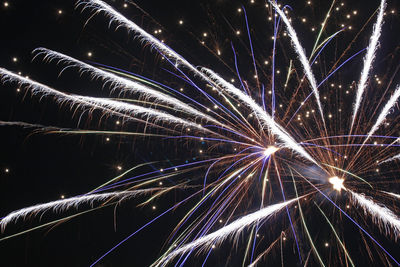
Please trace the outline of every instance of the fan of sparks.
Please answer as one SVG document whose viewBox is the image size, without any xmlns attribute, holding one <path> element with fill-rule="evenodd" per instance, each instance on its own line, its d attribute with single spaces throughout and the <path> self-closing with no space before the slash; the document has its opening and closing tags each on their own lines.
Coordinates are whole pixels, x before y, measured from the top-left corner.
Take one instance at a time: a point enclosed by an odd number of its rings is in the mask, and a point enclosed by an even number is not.
<svg viewBox="0 0 400 267">
<path fill-rule="evenodd" d="M 242 264 L 257 265 L 270 256 L 271 249 L 284 239 L 292 239 L 300 264 L 306 264 L 310 256 L 323 267 L 327 263 L 306 224 L 315 217 L 305 216 L 306 211 L 311 210 L 326 220 L 324 225 L 339 249 L 338 257 L 343 257 L 346 263 L 353 266 L 352 252 L 348 250 L 334 218 L 349 221 L 382 254 L 388 263 L 399 265 L 399 260 L 373 237 L 379 232 L 395 243 L 400 235 L 400 220 L 396 208 L 384 202 L 392 203 L 400 198 L 399 192 L 391 192 L 384 183 L 375 182 L 386 179 L 385 172 L 378 172 L 377 166 L 392 166 L 400 157 L 398 137 L 386 134 L 389 122 L 387 117 L 397 110 L 400 86 L 392 86 L 384 93 L 374 89 L 375 94 L 381 94 L 379 104 L 371 116 L 364 114 L 368 100 L 366 95 L 384 21 L 386 1 L 381 0 L 374 17 L 375 21 L 367 47 L 358 53 L 364 53 L 363 64 L 352 105 L 352 113 L 348 120 L 341 121 L 347 131 L 336 131 L 321 100 L 319 88 L 353 56 L 331 71 L 324 80 L 318 82 L 313 73 L 313 64 L 324 49 L 343 29 L 322 40 L 319 34 L 311 55 L 307 55 L 285 10 L 289 8 L 270 0 L 268 4 L 275 15 L 272 63 L 275 63 L 276 40 L 281 28 L 285 29 L 296 57 L 291 60 L 287 80 L 292 79 L 291 74 L 295 68 L 298 73 L 303 73 L 297 88 L 287 99 L 276 97 L 277 93 L 287 89 L 276 87 L 274 80 L 275 67 L 268 82 L 259 78 L 260 65 L 256 63 L 246 14 L 244 9 L 255 80 L 253 85 L 243 79 L 236 64 L 237 85 L 227 80 L 215 70 L 195 66 L 171 48 L 122 15 L 107 3 L 99 0 L 80 0 L 76 8 L 109 18 L 110 25 L 116 28 L 123 28 L 146 44 L 174 70 L 174 75 L 194 90 L 197 94 L 186 94 L 178 89 L 138 75 L 115 70 L 109 67 L 98 67 L 46 48 L 39 48 L 34 51 L 35 58 L 75 70 L 103 83 L 113 93 L 118 93 L 118 98 L 105 98 L 68 94 L 1 68 L 0 75 L 3 83 L 11 83 L 30 93 L 66 106 L 75 114 L 100 111 L 106 119 L 118 119 L 122 125 L 143 125 L 142 131 L 122 131 L 61 128 L 17 122 L 1 122 L 1 126 L 14 125 L 35 127 L 45 132 L 54 133 L 113 135 L 166 140 L 167 144 L 184 150 L 183 143 L 203 142 L 209 147 L 200 160 L 134 176 L 130 175 L 132 169 L 82 195 L 27 207 L 11 213 L 1 219 L 0 224 L 3 231 L 11 224 L 49 210 L 57 212 L 75 208 L 84 203 L 89 203 L 96 209 L 115 204 L 124 199 L 145 199 L 141 205 L 147 205 L 163 195 L 182 190 L 188 194 L 142 227 L 104 253 L 93 265 L 99 262 L 142 230 L 163 216 L 182 210 L 180 221 L 172 231 L 166 247 L 158 259 L 154 259 L 153 266 L 184 265 L 189 258 L 200 257 L 204 265 L 213 249 L 231 242 L 246 246 Z M 258 231 L 273 224 L 281 229 L 272 240 L 258 240 Z M 24 231 L 1 237 L 0 241 L 66 220 L 62 218 Z M 307 110 L 307 120 L 297 123 L 298 111 Z M 287 107 L 286 112 L 276 112 L 277 103 Z M 359 219 L 361 214 L 375 224 L 369 225 Z M 323 32 L 331 11 L 330 9 L 320 31 Z M 189 202 L 194 204 L 189 209 L 184 205 Z M 166 180 L 174 182 L 167 186 Z M 309 96 L 304 98 L 300 91 Z M 141 165 L 132 168 L 140 169 Z"/>
</svg>

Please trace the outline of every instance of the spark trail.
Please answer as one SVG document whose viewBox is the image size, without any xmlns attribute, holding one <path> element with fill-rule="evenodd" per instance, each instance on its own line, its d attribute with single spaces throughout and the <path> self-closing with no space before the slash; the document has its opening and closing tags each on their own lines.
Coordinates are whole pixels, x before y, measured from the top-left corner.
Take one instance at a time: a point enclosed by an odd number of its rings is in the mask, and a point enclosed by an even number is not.
<svg viewBox="0 0 400 267">
<path fill-rule="evenodd" d="M 359 82 L 357 86 L 357 90 L 356 97 L 353 108 L 352 120 L 351 124 L 350 133 L 354 125 L 357 113 L 360 107 L 364 92 L 366 88 L 369 76 L 375 56 L 378 45 L 379 38 L 381 34 L 381 29 L 382 29 L 384 13 L 386 5 L 386 0 L 381 0 L 376 23 L 374 25 L 373 32 L 371 36 L 369 46 L 368 45 L 367 53 L 364 59 L 364 63 Z"/>
</svg>

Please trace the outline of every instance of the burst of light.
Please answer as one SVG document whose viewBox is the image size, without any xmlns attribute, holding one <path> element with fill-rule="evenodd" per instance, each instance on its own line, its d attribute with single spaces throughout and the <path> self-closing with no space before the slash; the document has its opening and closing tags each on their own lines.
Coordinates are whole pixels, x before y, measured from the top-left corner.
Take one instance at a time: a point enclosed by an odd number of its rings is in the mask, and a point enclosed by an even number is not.
<svg viewBox="0 0 400 267">
<path fill-rule="evenodd" d="M 265 149 L 263 153 L 265 154 L 263 155 L 267 157 L 273 154 L 277 151 L 279 150 L 279 148 L 272 146 L 270 146 L 266 149 Z"/>
<path fill-rule="evenodd" d="M 334 176 L 329 178 L 329 182 L 332 184 L 334 189 L 340 192 L 342 190 L 340 189 L 345 189 L 345 187 L 343 185 L 344 179 L 342 178 L 336 177 L 338 176 Z"/>
</svg>

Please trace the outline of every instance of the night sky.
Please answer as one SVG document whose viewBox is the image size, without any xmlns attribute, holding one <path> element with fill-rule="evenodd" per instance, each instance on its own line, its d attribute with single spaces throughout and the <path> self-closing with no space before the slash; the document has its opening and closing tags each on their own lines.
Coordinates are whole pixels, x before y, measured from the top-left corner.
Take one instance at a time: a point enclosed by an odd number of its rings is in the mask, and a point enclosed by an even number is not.
<svg viewBox="0 0 400 267">
<path fill-rule="evenodd" d="M 0 126 L 0 218 L 19 208 L 87 193 L 136 164 L 155 162 L 130 174 L 132 176 L 206 158 L 197 152 L 204 149 L 204 143 L 190 143 L 160 139 L 102 135 L 74 135 L 43 133 L 32 127 Z M 142 75 L 178 89 L 184 88 L 192 98 L 200 97 L 181 80 L 171 74 L 172 68 L 166 64 L 157 53 L 124 29 L 116 30 L 103 15 L 97 15 L 85 25 L 91 13 L 74 8 L 74 1 L 36 1 L 11 0 L 1 1 L 0 11 L 1 39 L 0 66 L 67 93 L 109 98 L 109 90 L 98 81 L 92 81 L 88 75 L 80 75 L 76 69 L 71 69 L 58 76 L 62 68 L 53 62 L 47 63 L 40 58 L 34 59 L 33 49 L 43 47 L 54 50 L 94 65 L 102 64 Z M 141 0 L 135 2 L 112 0 L 109 4 L 147 31 L 166 43 L 195 66 L 207 66 L 238 85 L 231 45 L 233 45 L 241 61 L 242 76 L 252 84 L 254 75 L 243 13 L 237 10 L 245 8 L 248 16 L 256 58 L 260 68 L 265 68 L 260 76 L 268 76 L 271 68 L 273 24 L 268 18 L 273 14 L 263 1 L 239 1 L 217 0 L 169 1 Z M 166 195 L 146 206 L 136 207 L 147 198 L 125 200 L 119 204 L 90 212 L 72 219 L 0 242 L 0 266 L 88 266 L 116 244 L 186 195 L 180 190 Z M 0 85 L 0 121 L 17 121 L 63 128 L 97 129 L 115 131 L 122 130 L 134 132 L 144 130 L 137 124 L 122 125 L 114 116 L 103 118 L 100 112 L 86 113 L 81 117 L 68 107 L 17 88 L 15 84 Z M 327 71 L 349 46 L 345 59 L 367 46 L 379 1 L 367 0 L 347 1 L 335 3 L 332 18 L 328 23 L 327 32 L 333 33 L 345 25 L 346 30 L 333 40 L 318 60 L 320 65 L 316 77 L 320 82 Z M 164 243 L 184 212 L 178 209 L 139 233 L 102 260 L 97 266 L 148 266 L 165 251 Z M 373 74 L 383 78 L 383 85 L 374 80 L 377 90 L 384 90 L 399 64 L 400 24 L 398 0 L 389 0 L 386 11 L 385 22 Z M 331 1 L 289 1 L 280 3 L 290 5 L 293 24 L 307 53 L 312 49 L 319 26 L 331 4 Z M 387 264 L 378 247 L 360 237 L 360 231 L 343 217 L 340 228 L 347 237 L 356 266 L 381 266 Z M 322 96 L 337 97 L 339 93 L 353 95 L 355 91 L 345 92 L 359 77 L 362 59 L 360 54 L 321 88 Z M 241 266 L 247 241 L 240 240 L 235 248 L 232 241 L 227 241 L 211 254 L 206 266 Z M 0 238 L 89 209 L 89 204 L 61 213 L 46 212 L 41 216 L 34 216 L 9 225 Z M 276 84 L 282 88 L 285 81 L 288 65 L 288 58 L 296 58 L 287 37 L 281 36 L 278 43 Z M 323 232 L 316 234 L 322 254 L 330 266 L 346 265 L 338 257 L 339 246 Z M 285 266 L 299 266 L 294 241 L 283 247 Z M 400 253 L 398 244 L 382 235 L 372 226 L 369 231 L 379 236 L 379 240 L 398 260 Z M 281 266 L 281 247 L 277 246 L 266 261 L 271 266 Z M 280 223 L 260 229 L 260 235 L 268 236 L 269 232 L 279 233 L 283 230 Z M 186 266 L 202 266 L 205 255 L 196 255 L 189 258 Z M 347 102 L 333 102 L 332 109 L 351 110 L 352 98 Z M 322 220 L 311 221 L 313 214 L 307 214 L 311 228 L 318 228 Z M 285 230 L 288 224 L 286 215 L 276 215 L 274 222 L 284 221 Z M 318 266 L 318 261 L 311 256 L 308 266 Z M 256 208 L 249 198 L 248 208 L 253 212 Z M 291 95 L 284 92 L 280 97 L 290 99 Z M 400 81 L 398 73 L 391 87 Z M 397 203 L 391 203 L 397 212 L 400 208 Z M 185 206 L 186 212 L 194 202 L 189 202 Z M 323 249 L 326 242 L 335 246 Z M 391 187 L 400 190 L 398 183 Z M 371 252 L 369 258 L 366 242 Z M 173 180 L 165 182 L 175 184 Z"/>
</svg>

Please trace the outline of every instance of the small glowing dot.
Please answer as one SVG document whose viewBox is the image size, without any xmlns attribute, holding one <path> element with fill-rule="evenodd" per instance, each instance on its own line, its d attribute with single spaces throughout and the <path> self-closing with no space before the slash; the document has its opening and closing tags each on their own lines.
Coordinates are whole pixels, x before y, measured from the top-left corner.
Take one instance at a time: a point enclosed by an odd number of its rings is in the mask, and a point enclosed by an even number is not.
<svg viewBox="0 0 400 267">
<path fill-rule="evenodd" d="M 165 169 L 160 169 L 160 172 L 163 172 L 164 170 Z"/>
<path fill-rule="evenodd" d="M 178 171 L 178 168 L 173 169 L 176 171 Z"/>
<path fill-rule="evenodd" d="M 122 170 L 122 166 L 117 166 L 118 171 L 119 170 Z"/>
<path fill-rule="evenodd" d="M 251 0 L 250 3 L 254 4 L 255 2 L 255 0 Z"/>
<path fill-rule="evenodd" d="M 311 30 L 312 31 L 314 32 L 315 31 L 315 27 L 312 27 Z"/>
<path fill-rule="evenodd" d="M 203 153 L 203 150 L 199 150 L 199 153 Z"/>
<path fill-rule="evenodd" d="M 302 18 L 302 22 L 305 23 L 306 22 L 306 18 Z"/>
<path fill-rule="evenodd" d="M 390 11 L 393 15 L 395 12 L 394 8 L 393 10 Z"/>
<path fill-rule="evenodd" d="M 152 209 L 155 210 L 156 210 L 156 206 L 152 206 Z"/>
<path fill-rule="evenodd" d="M 279 74 L 280 74 L 280 70 L 277 70 L 276 73 Z"/>
<path fill-rule="evenodd" d="M 326 246 L 324 247 L 329 247 L 329 243 L 326 242 L 324 245 Z"/>
<path fill-rule="evenodd" d="M 10 171 L 7 167 L 5 170 L 5 173 L 9 173 Z"/>
<path fill-rule="evenodd" d="M 231 79 L 232 84 L 234 81 L 235 83 L 235 79 Z"/>
<path fill-rule="evenodd" d="M 311 5 L 311 1 L 308 1 L 307 4 L 310 5 Z"/>
<path fill-rule="evenodd" d="M 120 121 L 116 121 L 116 124 L 119 125 L 120 125 Z"/>
<path fill-rule="evenodd" d="M 329 114 L 328 117 L 331 118 L 332 118 L 332 114 Z"/>
<path fill-rule="evenodd" d="M 212 245 L 212 249 L 215 249 L 217 247 L 214 245 Z"/>
<path fill-rule="evenodd" d="M 283 237 L 284 242 L 286 239 L 286 237 Z"/>
<path fill-rule="evenodd" d="M 13 62 L 17 62 L 18 60 L 18 58 L 14 57 L 12 59 Z"/>
<path fill-rule="evenodd" d="M 205 31 L 203 34 L 203 37 L 207 37 L 208 35 Z"/>
<path fill-rule="evenodd" d="M 238 30 L 236 31 L 236 35 L 240 35 L 241 32 Z"/>
<path fill-rule="evenodd" d="M 162 185 L 164 184 L 161 182 L 159 182 L 160 187 Z"/>
<path fill-rule="evenodd" d="M 19 92 L 21 91 L 20 88 L 17 88 L 16 91 Z"/>
<path fill-rule="evenodd" d="M 179 24 L 182 25 L 183 24 L 183 20 L 179 20 Z"/>
<path fill-rule="evenodd" d="M 58 12 L 59 15 L 63 14 L 63 10 L 59 9 Z"/>
<path fill-rule="evenodd" d="M 351 16 L 349 15 L 351 14 L 347 14 L 346 17 L 348 19 L 350 19 Z"/>
<path fill-rule="evenodd" d="M 260 237 L 260 235 L 258 234 L 255 236 Z"/>
<path fill-rule="evenodd" d="M 346 205 L 346 208 L 349 209 L 350 207 L 350 205 Z"/>
<path fill-rule="evenodd" d="M 92 57 L 93 53 L 92 55 L 92 52 L 89 52 L 87 53 L 88 57 Z"/>
<path fill-rule="evenodd" d="M 8 7 L 9 5 L 9 3 L 8 2 L 4 2 L 4 7 Z"/>
<path fill-rule="evenodd" d="M 377 169 L 376 168 L 376 172 L 379 172 L 381 170 Z"/>
<path fill-rule="evenodd" d="M 65 199 L 65 195 L 61 195 L 60 197 L 61 199 Z"/>
<path fill-rule="evenodd" d="M 219 223 L 223 223 L 223 220 L 221 219 L 220 218 Z"/>
<path fill-rule="evenodd" d="M 237 11 L 240 13 L 242 12 L 242 9 L 240 8 L 239 7 Z"/>
<path fill-rule="evenodd" d="M 267 65 L 270 63 L 268 61 L 264 61 L 264 64 Z"/>
<path fill-rule="evenodd" d="M 355 15 L 357 15 L 358 12 L 356 11 L 358 10 L 354 10 L 353 13 Z"/>
<path fill-rule="evenodd" d="M 128 7 L 128 4 L 126 3 L 124 3 L 123 7 L 126 8 Z"/>
<path fill-rule="evenodd" d="M 109 136 L 108 138 L 107 136 L 106 141 L 109 142 L 110 140 Z"/>
</svg>

